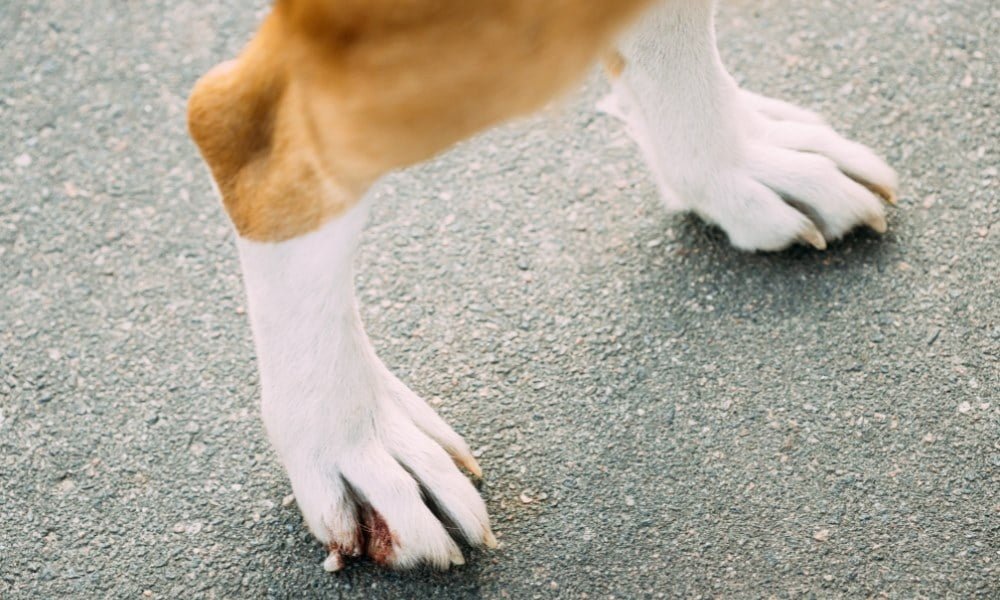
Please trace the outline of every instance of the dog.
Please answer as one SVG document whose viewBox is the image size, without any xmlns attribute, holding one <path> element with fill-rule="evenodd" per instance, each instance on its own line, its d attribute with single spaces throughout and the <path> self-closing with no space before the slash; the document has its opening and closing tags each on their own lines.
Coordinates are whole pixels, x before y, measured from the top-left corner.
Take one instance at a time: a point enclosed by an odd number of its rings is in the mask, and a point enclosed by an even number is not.
<svg viewBox="0 0 1000 600">
<path fill-rule="evenodd" d="M 881 233 L 886 230 L 885 202 L 895 203 L 897 174 L 869 148 L 843 138 L 812 112 L 740 89 L 722 65 L 714 38 L 714 0 L 278 0 L 240 57 L 215 67 L 197 82 L 189 99 L 188 128 L 211 172 L 236 233 L 260 373 L 263 419 L 309 529 L 328 551 L 323 567 L 337 572 L 349 557 L 366 555 L 379 564 L 398 569 L 426 565 L 444 569 L 464 562 L 460 549 L 421 493 L 472 547 L 496 546 L 485 504 L 460 466 L 477 478 L 483 474 L 464 440 L 379 360 L 361 324 L 353 288 L 352 260 L 367 215 L 367 190 L 385 173 L 424 161 L 485 128 L 537 109 L 578 81 L 592 64 L 603 62 L 613 89 L 603 108 L 621 118 L 638 145 L 669 209 L 694 212 L 722 229 L 736 249 L 773 252 L 798 243 L 825 250 L 827 243 L 862 225 Z"/>
</svg>

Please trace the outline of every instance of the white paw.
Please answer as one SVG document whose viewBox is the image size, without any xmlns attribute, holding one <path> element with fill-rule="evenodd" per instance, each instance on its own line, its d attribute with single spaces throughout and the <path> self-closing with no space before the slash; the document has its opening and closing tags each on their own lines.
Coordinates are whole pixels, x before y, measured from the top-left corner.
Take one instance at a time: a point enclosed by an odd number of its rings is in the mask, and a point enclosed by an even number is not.
<svg viewBox="0 0 1000 600">
<path fill-rule="evenodd" d="M 343 413 L 318 410 L 300 411 L 303 419 L 289 418 L 289 404 L 284 402 L 281 416 L 265 414 L 268 430 L 288 470 L 296 500 L 310 530 L 329 552 L 323 567 L 329 571 L 341 570 L 347 557 L 368 556 L 378 564 L 400 569 L 425 564 L 442 570 L 465 562 L 452 534 L 460 536 L 474 546 L 496 546 L 485 505 L 471 482 L 457 469 L 456 460 L 478 477 L 482 474 L 465 443 L 430 407 L 384 369 L 374 387 L 378 396 L 354 404 L 362 409 L 352 414 Z M 429 508 L 431 502 L 445 523 Z"/>
<path fill-rule="evenodd" d="M 311 531 L 330 551 L 323 565 L 332 572 L 341 568 L 346 557 L 367 555 L 380 564 L 402 569 L 424 563 L 441 569 L 464 560 L 450 532 L 465 538 L 472 546 L 495 546 L 486 509 L 476 489 L 456 466 L 456 461 L 477 476 L 482 474 L 464 441 L 427 404 L 389 372 L 376 355 L 363 329 L 353 293 L 352 257 L 367 212 L 364 203 L 312 233 L 279 244 L 238 240 L 261 376 L 263 418 L 269 436 L 289 474 L 296 500 Z M 442 518 L 437 517 L 424 501 L 432 503 Z"/>
<path fill-rule="evenodd" d="M 861 225 L 881 233 L 887 230 L 884 202 L 894 203 L 898 181 L 896 173 L 869 148 L 842 137 L 812 112 L 781 101 L 734 89 L 708 118 L 697 105 L 661 106 L 639 103 L 626 84 L 615 85 L 615 101 L 604 100 L 601 108 L 626 122 L 627 130 L 638 143 L 653 172 L 668 208 L 692 211 L 723 228 L 734 246 L 746 250 L 779 250 L 799 242 L 821 249 Z"/>
</svg>

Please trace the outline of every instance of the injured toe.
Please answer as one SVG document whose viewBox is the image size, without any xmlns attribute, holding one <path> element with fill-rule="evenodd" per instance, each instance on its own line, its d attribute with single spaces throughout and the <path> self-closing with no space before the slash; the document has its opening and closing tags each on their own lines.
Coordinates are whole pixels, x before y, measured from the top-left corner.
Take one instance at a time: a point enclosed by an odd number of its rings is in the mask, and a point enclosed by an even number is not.
<svg viewBox="0 0 1000 600">
<path fill-rule="evenodd" d="M 344 564 L 343 558 L 339 551 L 333 550 L 327 556 L 323 563 L 323 569 L 328 572 L 338 572 L 343 568 Z"/>
</svg>

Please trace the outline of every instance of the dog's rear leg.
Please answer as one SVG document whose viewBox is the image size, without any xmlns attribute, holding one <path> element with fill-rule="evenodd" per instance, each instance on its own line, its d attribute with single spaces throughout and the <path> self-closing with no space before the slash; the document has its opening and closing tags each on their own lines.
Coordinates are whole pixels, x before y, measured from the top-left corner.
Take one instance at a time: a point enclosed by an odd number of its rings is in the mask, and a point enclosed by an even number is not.
<svg viewBox="0 0 1000 600">
<path fill-rule="evenodd" d="M 893 202 L 898 181 L 892 169 L 870 149 L 841 137 L 809 111 L 740 90 L 723 66 L 716 48 L 713 17 L 714 0 L 663 0 L 620 40 L 621 64 L 613 72 L 614 99 L 602 106 L 621 117 L 641 148 L 669 207 L 693 211 L 724 229 L 735 246 L 749 250 L 777 250 L 799 241 L 821 249 L 860 224 L 881 232 L 887 227 L 881 198 Z"/>
</svg>

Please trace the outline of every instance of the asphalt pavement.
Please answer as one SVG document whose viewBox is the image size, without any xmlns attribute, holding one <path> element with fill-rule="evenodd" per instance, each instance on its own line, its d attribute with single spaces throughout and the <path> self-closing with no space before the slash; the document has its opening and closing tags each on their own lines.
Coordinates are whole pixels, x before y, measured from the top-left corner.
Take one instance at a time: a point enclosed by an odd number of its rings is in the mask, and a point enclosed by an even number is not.
<svg viewBox="0 0 1000 600">
<path fill-rule="evenodd" d="M 607 87 L 596 71 L 572 97 L 534 117 L 487 133 L 424 166 L 390 177 L 380 186 L 361 254 L 358 283 L 364 318 L 381 357 L 465 435 L 487 474 L 482 488 L 502 547 L 468 554 L 468 564 L 447 573 L 388 573 L 362 561 L 333 576 L 322 571 L 323 549 L 309 538 L 260 423 L 253 352 L 231 230 L 184 128 L 185 95 L 200 73 L 239 50 L 266 4 L 224 1 L 19 0 L 0 3 L 0 598 L 285 598 L 1000 597 L 1000 83 L 1000 6 L 989 0 L 888 2 L 793 0 L 730 1 L 719 18 L 723 57 L 743 86 L 819 110 L 840 130 L 882 152 L 902 174 L 902 196 L 885 237 L 861 232 L 821 253 L 800 248 L 769 256 L 737 253 L 720 232 L 690 217 L 665 214 L 637 152 L 616 122 L 592 109 Z"/>
</svg>

